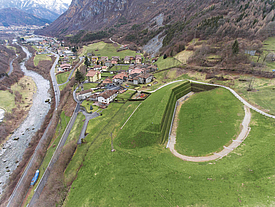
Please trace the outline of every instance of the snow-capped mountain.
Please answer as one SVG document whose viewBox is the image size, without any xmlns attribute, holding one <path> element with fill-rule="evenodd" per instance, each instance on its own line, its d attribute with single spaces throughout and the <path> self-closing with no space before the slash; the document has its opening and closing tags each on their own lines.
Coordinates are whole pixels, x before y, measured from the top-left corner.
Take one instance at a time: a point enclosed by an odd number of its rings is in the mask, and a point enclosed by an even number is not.
<svg viewBox="0 0 275 207">
<path fill-rule="evenodd" d="M 7 8 L 11 7 L 16 8 L 46 19 L 53 21 L 60 15 L 65 12 L 68 8 L 71 2 L 71 0 L 0 0 L 0 8 Z"/>
</svg>

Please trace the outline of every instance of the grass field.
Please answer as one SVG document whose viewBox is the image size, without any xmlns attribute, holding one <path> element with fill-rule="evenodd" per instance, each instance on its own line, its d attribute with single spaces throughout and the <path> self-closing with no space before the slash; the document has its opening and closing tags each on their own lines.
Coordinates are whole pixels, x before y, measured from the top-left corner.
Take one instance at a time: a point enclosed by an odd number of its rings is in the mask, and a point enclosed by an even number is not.
<svg viewBox="0 0 275 207">
<path fill-rule="evenodd" d="M 118 126 L 122 125 L 135 108 L 138 106 L 139 102 L 128 102 L 125 104 L 117 103 L 113 103 L 106 109 L 102 110 L 102 115 L 94 119 L 90 120 L 86 131 L 88 134 L 85 139 L 85 143 L 79 146 L 78 147 L 76 152 L 71 161 L 66 169 L 65 174 L 65 183 L 69 183 L 73 181 L 73 180 L 77 175 L 78 171 L 83 164 L 83 160 L 86 156 L 88 151 L 90 153 L 94 153 L 106 138 L 110 142 L 110 135 L 112 132 L 114 137 L 117 132 L 114 130 L 118 130 Z"/>
<path fill-rule="evenodd" d="M 259 78 L 254 78 L 253 85 L 253 90 L 251 91 L 247 91 L 248 87 L 250 81 L 244 82 L 236 80 L 234 83 L 234 86 L 230 86 L 236 91 L 251 104 L 259 106 L 262 109 L 271 114 L 275 114 L 275 80 L 271 79 Z M 249 80 L 254 77 L 248 76 L 241 76 L 241 78 Z"/>
<path fill-rule="evenodd" d="M 82 128 L 84 124 L 85 116 L 81 113 L 80 112 L 77 116 L 77 117 L 73 126 L 67 139 L 65 143 L 65 145 L 69 143 L 70 141 L 74 140 L 76 143 L 80 135 Z"/>
<path fill-rule="evenodd" d="M 87 90 L 92 88 L 96 88 L 98 85 L 98 83 L 85 83 L 84 85 L 83 83 L 84 90 Z"/>
<path fill-rule="evenodd" d="M 5 91 L 0 91 L 0 107 L 4 109 L 5 111 L 10 112 L 11 112 L 12 109 L 16 107 L 15 105 L 14 94 L 12 94 L 8 91 L 7 90 Z"/>
<path fill-rule="evenodd" d="M 193 51 L 189 51 L 185 50 L 181 52 L 176 55 L 175 58 L 184 64 L 186 64 L 189 57 L 191 57 L 193 55 Z"/>
<path fill-rule="evenodd" d="M 99 42 L 97 43 L 91 44 L 87 46 L 84 46 L 80 53 L 82 53 L 79 55 L 87 55 L 87 53 L 92 53 L 92 52 L 97 56 L 107 56 L 110 58 L 113 56 L 120 56 L 120 58 L 124 58 L 126 56 L 130 56 L 141 55 L 141 54 L 131 50 L 125 50 L 118 52 L 116 51 L 120 48 L 118 47 L 116 47 L 112 44 L 108 44 L 103 42 Z"/>
<path fill-rule="evenodd" d="M 158 70 L 161 70 L 174 67 L 181 65 L 182 63 L 178 60 L 176 58 L 168 57 L 165 59 L 163 59 L 163 56 L 161 56 L 156 63 L 158 67 Z"/>
<path fill-rule="evenodd" d="M 118 94 L 117 98 L 120 98 L 126 100 L 130 99 L 135 92 L 136 91 L 131 90 L 127 90 L 127 91 L 121 94 Z"/>
<path fill-rule="evenodd" d="M 122 66 L 114 66 L 110 69 L 109 70 L 109 71 L 113 71 L 124 70 L 128 70 L 129 68 L 129 67 L 127 64 L 126 66 L 124 65 Z"/>
<path fill-rule="evenodd" d="M 51 59 L 48 55 L 50 54 L 37 54 L 36 56 L 35 54 L 34 61 L 34 65 L 37 66 L 38 66 L 39 62 L 43 60 L 47 60 L 51 61 Z"/>
<path fill-rule="evenodd" d="M 15 102 L 15 97 L 14 92 L 17 91 L 22 95 L 22 100 L 23 102 L 19 104 L 22 109 L 27 110 L 29 109 L 31 102 L 32 104 L 32 99 L 33 95 L 36 91 L 36 86 L 32 78 L 24 76 L 18 82 L 11 86 L 11 90 L 13 91 L 13 94 L 6 90 L 7 91 L 0 91 L 0 108 L 2 108 L 6 111 L 9 112 L 13 111 L 11 110 L 16 107 Z"/>
<path fill-rule="evenodd" d="M 108 72 L 104 72 L 100 75 L 103 77 L 111 77 L 115 75 Z"/>
<path fill-rule="evenodd" d="M 182 105 L 179 115 L 179 122 L 177 130 L 175 149 L 181 154 L 189 156 L 204 156 L 216 152 L 221 151 L 225 145 L 233 139 L 235 139 L 240 131 L 240 125 L 244 117 L 244 113 L 243 104 L 237 99 L 226 89 L 219 88 L 209 91 L 195 94 Z"/>
<path fill-rule="evenodd" d="M 80 169 L 75 180 L 72 185 L 64 206 L 190 206 L 215 206 L 219 207 L 226 206 L 273 206 L 275 202 L 274 194 L 275 170 L 274 138 L 273 131 L 275 121 L 252 112 L 251 132 L 244 142 L 228 156 L 220 160 L 206 163 L 198 163 L 186 162 L 175 157 L 162 145 L 145 142 L 143 147 L 137 147 L 130 149 L 120 144 L 123 138 L 125 142 L 132 141 L 133 132 L 137 127 L 133 124 L 138 122 L 138 117 L 145 119 L 145 125 L 157 119 L 153 116 L 149 117 L 145 113 L 145 108 L 138 109 L 122 130 L 118 129 L 124 122 L 121 118 L 126 119 L 134 107 L 123 116 L 120 115 L 125 113 L 125 109 L 131 106 L 123 105 L 123 110 L 118 111 L 123 113 L 109 114 L 108 119 L 100 117 L 89 125 L 89 142 L 79 147 L 65 174 L 69 176 L 69 172 L 75 173 L 75 169 Z M 113 132 L 115 153 L 110 151 L 111 147 L 110 132 Z M 158 110 L 164 103 L 159 99 L 154 104 L 154 111 Z M 92 145 L 87 144 L 96 138 Z M 164 89 L 160 94 L 165 95 Z M 82 160 L 86 157 L 81 168 Z M 150 113 L 148 108 L 146 112 Z"/>
<path fill-rule="evenodd" d="M 88 113 L 97 111 L 99 108 L 98 106 L 92 105 L 94 103 L 91 101 L 84 100 L 81 105 L 84 107 L 85 107 L 85 108 Z M 94 109 L 90 110 L 90 106 L 94 107 L 92 108 Z"/>
<path fill-rule="evenodd" d="M 68 72 L 61 73 L 56 75 L 57 81 L 58 84 L 62 84 L 62 83 L 66 82 L 71 72 L 72 71 L 66 71 Z"/>
</svg>

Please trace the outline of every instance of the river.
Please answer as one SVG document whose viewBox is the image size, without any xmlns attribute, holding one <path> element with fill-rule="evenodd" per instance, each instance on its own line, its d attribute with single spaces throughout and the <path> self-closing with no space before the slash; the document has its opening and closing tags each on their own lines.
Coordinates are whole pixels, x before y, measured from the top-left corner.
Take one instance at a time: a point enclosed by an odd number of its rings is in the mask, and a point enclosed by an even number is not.
<svg viewBox="0 0 275 207">
<path fill-rule="evenodd" d="M 50 104 L 46 103 L 45 100 L 52 98 L 49 92 L 50 88 L 50 82 L 37 73 L 33 71 L 28 70 L 25 66 L 26 61 L 31 57 L 31 53 L 24 47 L 21 47 L 27 56 L 20 65 L 21 70 L 23 71 L 25 76 L 31 77 L 34 81 L 36 85 L 37 89 L 36 93 L 33 96 L 33 103 L 28 114 L 28 115 L 19 128 L 17 128 L 7 142 L 3 146 L 0 150 L 0 197 L 3 192 L 4 186 L 8 181 L 10 175 L 17 167 L 22 159 L 25 150 L 28 146 L 31 140 L 31 139 L 40 128 L 46 116 L 50 109 Z"/>
</svg>

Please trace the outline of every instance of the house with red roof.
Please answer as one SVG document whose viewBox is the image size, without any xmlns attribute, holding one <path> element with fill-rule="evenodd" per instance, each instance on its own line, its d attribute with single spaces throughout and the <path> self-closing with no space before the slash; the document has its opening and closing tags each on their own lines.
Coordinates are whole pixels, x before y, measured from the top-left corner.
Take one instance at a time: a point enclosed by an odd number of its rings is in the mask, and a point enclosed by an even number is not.
<svg viewBox="0 0 275 207">
<path fill-rule="evenodd" d="M 128 77 L 127 73 L 126 72 L 122 72 L 116 75 L 112 78 L 113 83 L 118 84 L 116 85 L 121 84 L 126 81 L 127 81 Z"/>
<path fill-rule="evenodd" d="M 91 82 L 98 82 L 101 78 L 101 72 L 99 71 L 93 70 L 89 70 L 86 76 L 88 81 Z"/>
</svg>

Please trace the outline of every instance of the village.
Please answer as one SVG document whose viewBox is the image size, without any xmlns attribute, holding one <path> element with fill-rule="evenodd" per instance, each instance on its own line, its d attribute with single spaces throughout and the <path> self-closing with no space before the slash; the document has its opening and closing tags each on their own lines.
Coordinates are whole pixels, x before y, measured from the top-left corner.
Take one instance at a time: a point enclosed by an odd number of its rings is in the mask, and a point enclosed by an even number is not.
<svg viewBox="0 0 275 207">
<path fill-rule="evenodd" d="M 35 37 L 22 40 L 30 45 L 36 50 L 36 58 L 45 59 L 49 56 L 51 56 L 50 52 L 54 52 L 60 56 L 55 72 L 60 89 L 62 91 L 62 86 L 69 76 L 70 73 L 74 74 L 78 70 L 80 66 L 76 67 L 77 63 L 82 62 L 81 66 L 85 65 L 86 69 L 86 73 L 81 75 L 85 78 L 76 89 L 76 97 L 82 104 L 89 113 L 93 112 L 100 108 L 106 108 L 111 102 L 132 99 L 144 99 L 149 95 L 142 93 L 138 90 L 141 88 L 149 87 L 156 83 L 153 73 L 157 71 L 158 67 L 153 64 L 157 61 L 157 57 L 151 60 L 146 59 L 139 53 L 135 55 L 127 55 L 127 52 L 119 56 L 97 56 L 92 53 L 83 54 L 79 56 L 76 48 L 72 48 L 64 46 L 64 42 L 53 38 L 41 38 L 33 36 Z M 121 45 L 120 50 L 128 51 L 127 45 Z"/>
<path fill-rule="evenodd" d="M 99 57 L 95 56 L 87 57 L 91 63 L 91 67 L 87 68 L 86 79 L 81 85 L 81 89 L 76 95 L 79 101 L 87 100 L 93 103 L 91 104 L 100 108 L 105 108 L 121 94 L 125 93 L 129 90 L 133 91 L 129 94 L 128 98 L 131 98 L 131 95 L 135 94 L 139 94 L 132 98 L 137 99 L 142 99 L 147 96 L 137 91 L 139 85 L 146 85 L 150 86 L 154 79 L 153 72 L 157 71 L 157 67 L 153 65 L 149 64 L 142 63 L 143 60 L 141 55 L 134 56 L 126 56 L 122 59 L 118 56 L 114 56 L 110 59 L 106 56 Z M 128 70 L 121 70 L 111 71 L 109 69 L 118 65 L 128 66 Z M 90 83 L 97 83 L 96 87 L 85 90 L 84 89 L 83 85 Z M 86 107 L 87 111 L 92 110 L 94 106 L 90 106 L 90 108 Z"/>
</svg>

